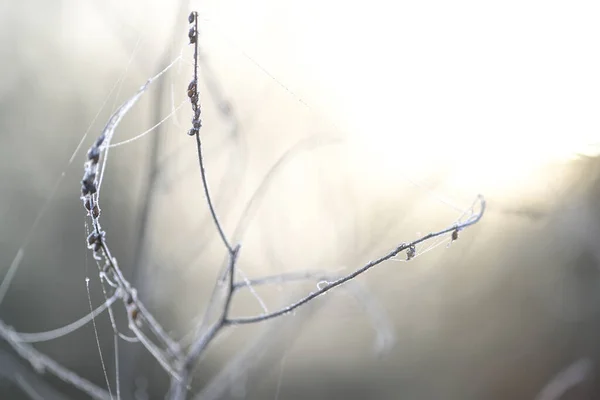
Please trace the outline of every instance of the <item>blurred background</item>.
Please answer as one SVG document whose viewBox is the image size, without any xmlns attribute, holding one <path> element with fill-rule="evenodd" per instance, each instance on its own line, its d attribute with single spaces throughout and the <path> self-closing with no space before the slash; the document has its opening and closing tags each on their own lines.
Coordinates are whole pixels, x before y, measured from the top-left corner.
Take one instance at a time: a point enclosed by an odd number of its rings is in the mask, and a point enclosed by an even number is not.
<svg viewBox="0 0 600 400">
<path fill-rule="evenodd" d="M 493 4 L 471 1 L 440 2 L 242 1 L 27 0 L 0 2 L 0 270 L 6 292 L 0 304 L 0 319 L 19 332 L 38 332 L 62 327 L 90 312 L 86 279 L 90 277 L 89 298 L 95 308 L 104 301 L 96 266 L 86 246 L 85 212 L 79 199 L 85 154 L 114 110 L 151 77 L 175 62 L 146 92 L 117 129 L 113 143 L 133 138 L 159 123 L 158 127 L 135 141 L 111 149 L 101 193 L 102 220 L 112 252 L 144 302 L 165 328 L 184 343 L 203 316 L 225 253 L 209 214 L 202 188 L 194 139 L 188 136 L 192 112 L 185 92 L 192 75 L 193 53 L 187 37 L 189 11 L 199 11 L 201 130 L 210 190 L 226 233 L 242 244 L 238 279 L 309 270 L 344 275 L 404 242 L 450 226 L 470 211 L 479 192 L 489 204 L 483 220 L 450 245 L 448 236 L 422 245 L 408 264 L 401 255 L 292 314 L 267 323 L 227 329 L 201 359 L 190 394 L 200 393 L 203 398 L 297 399 L 600 399 L 598 330 L 600 326 L 600 160 L 598 156 L 600 89 L 600 7 L 594 2 L 510 1 Z M 116 361 L 109 317 L 104 314 L 95 319 L 100 346 L 112 386 L 118 360 L 123 399 L 163 399 L 169 387 L 168 376 L 140 344 L 121 341 Z M 0 399 L 36 399 L 30 390 L 61 394 L 57 398 L 86 398 L 84 394 L 47 374 L 40 375 L 0 338 Z M 89 324 L 63 337 L 33 346 L 102 388 L 106 386 L 93 326 Z M 258 286 L 256 291 L 271 312 L 317 288 L 317 281 Z M 250 292 L 237 294 L 232 311 L 239 316 L 260 314 L 261 306 Z M 9 268 L 19 253 L 24 255 L 8 286 Z M 120 303 L 115 308 L 120 329 L 128 331 Z"/>
</svg>

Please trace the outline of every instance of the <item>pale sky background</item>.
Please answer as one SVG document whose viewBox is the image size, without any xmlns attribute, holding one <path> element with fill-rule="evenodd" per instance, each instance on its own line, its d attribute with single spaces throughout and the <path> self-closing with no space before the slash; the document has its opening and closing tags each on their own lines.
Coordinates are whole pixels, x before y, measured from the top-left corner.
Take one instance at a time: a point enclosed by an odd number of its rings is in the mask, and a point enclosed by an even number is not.
<svg viewBox="0 0 600 400">
<path fill-rule="evenodd" d="M 309 108 L 310 112 L 351 138 L 363 159 L 380 175 L 389 173 L 392 180 L 400 170 L 416 179 L 443 171 L 451 173 L 447 180 L 459 190 L 471 193 L 503 189 L 525 179 L 524 175 L 547 163 L 571 159 L 575 153 L 597 154 L 600 134 L 600 55 L 597 50 L 600 43 L 600 6 L 597 2 L 519 1 L 487 2 L 461 0 L 450 2 L 438 1 L 396 2 L 377 0 L 368 2 L 329 0 L 290 1 L 260 0 L 255 1 L 226 0 L 222 1 L 190 1 L 190 8 L 200 12 L 203 49 L 213 58 L 237 52 L 238 58 L 230 65 L 220 65 L 217 71 L 231 81 L 251 83 L 253 77 L 245 75 L 249 68 L 278 82 L 273 85 Z M 133 35 L 146 40 L 151 32 L 155 46 L 165 45 L 176 10 L 157 1 L 145 3 L 144 12 L 136 12 L 137 2 L 116 3 L 105 7 L 115 13 L 128 15 L 111 22 L 117 27 L 123 19 Z M 76 2 L 64 8 L 69 25 L 64 35 L 71 43 L 81 36 L 81 47 L 95 52 L 103 46 L 113 46 L 105 15 L 100 17 L 101 23 L 93 24 L 97 11 L 85 3 Z M 123 59 L 112 58 L 101 61 L 123 66 Z M 188 57 L 188 48 L 182 42 L 182 54 Z M 91 50 L 89 37 L 98 37 Z M 539 176 L 525 183 L 530 186 L 539 180 Z M 72 33 L 83 29 L 87 32 L 85 36 Z"/>
<path fill-rule="evenodd" d="M 514 181 L 526 171 L 548 161 L 565 160 L 577 152 L 594 152 L 600 136 L 600 54 L 597 50 L 600 39 L 599 6 L 598 2 L 520 1 L 486 2 L 475 1 L 359 2 L 328 0 L 294 1 L 252 1 L 191 2 L 207 20 L 203 25 L 204 32 L 239 48 L 319 113 L 356 138 L 363 150 L 370 150 L 381 163 L 389 164 L 389 171 L 411 169 L 421 172 L 451 164 L 459 176 L 457 183 L 484 188 L 491 182 L 504 183 Z"/>
</svg>

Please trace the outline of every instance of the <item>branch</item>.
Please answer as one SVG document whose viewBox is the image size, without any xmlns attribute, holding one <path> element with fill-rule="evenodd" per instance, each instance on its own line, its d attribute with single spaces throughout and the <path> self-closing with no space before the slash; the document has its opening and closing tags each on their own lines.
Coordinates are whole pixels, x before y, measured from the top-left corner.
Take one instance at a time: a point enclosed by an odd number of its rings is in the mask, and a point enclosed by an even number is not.
<svg viewBox="0 0 600 400">
<path fill-rule="evenodd" d="M 233 247 L 228 240 L 220 223 L 211 198 L 206 177 L 206 173 L 203 159 L 201 139 L 200 140 L 199 132 L 202 125 L 200 117 L 201 115 L 201 107 L 199 102 L 198 81 L 198 23 L 197 12 L 193 11 L 190 15 L 188 20 L 192 26 L 189 33 L 190 44 L 194 44 L 194 59 L 193 78 L 188 87 L 188 93 L 194 114 L 192 122 L 192 128 L 187 132 L 191 136 L 195 136 L 197 146 L 198 158 L 203 186 L 205 195 L 213 221 L 224 244 L 231 256 L 234 251 Z"/>
<path fill-rule="evenodd" d="M 377 333 L 376 352 L 380 354 L 389 347 L 394 340 L 394 334 L 393 329 L 384 309 L 368 290 L 360 281 L 354 280 L 343 286 L 351 295 L 355 299 L 356 303 L 364 309 L 366 315 L 370 317 L 372 326 Z M 329 282 L 339 279 L 339 275 L 333 275 L 325 271 L 316 271 L 310 271 L 294 272 L 268 276 L 266 277 L 239 282 L 234 285 L 234 291 L 257 286 L 310 280 L 319 282 L 316 284 L 321 286 L 321 283 L 329 284 Z"/>
<path fill-rule="evenodd" d="M 114 112 L 100 135 L 89 149 L 82 182 L 81 197 L 91 223 L 92 231 L 87 240 L 88 248 L 93 251 L 93 256 L 97 263 L 100 270 L 100 275 L 116 285 L 127 312 L 129 327 L 143 344 L 163 367 L 172 375 L 177 376 L 174 372 L 169 359 L 172 355 L 178 360 L 181 356 L 179 346 L 175 343 L 147 310 L 137 297 L 137 292 L 125 278 L 116 260 L 112 255 L 105 239 L 106 234 L 100 224 L 99 190 L 102 181 L 101 170 L 99 171 L 101 155 L 104 151 L 102 170 L 105 166 L 108 149 L 114 132 L 121 120 L 146 90 L 151 82 L 168 70 L 175 63 L 173 62 L 156 76 L 150 79 L 140 88 L 136 94 Z M 167 350 L 167 355 L 162 349 L 147 338 L 138 327 L 145 324 Z"/>
<path fill-rule="evenodd" d="M 288 275 L 277 278 L 269 277 L 260 280 L 250 281 L 246 279 L 244 283 L 235 283 L 235 268 L 240 249 L 240 244 L 233 246 L 225 234 L 214 207 L 208 186 L 202 150 L 202 144 L 199 134 L 201 126 L 201 109 L 199 101 L 198 84 L 198 12 L 193 12 L 188 16 L 188 21 L 191 25 L 189 32 L 190 44 L 194 44 L 194 59 L 193 78 L 188 87 L 188 94 L 194 114 L 192 121 L 192 128 L 187 132 L 191 136 L 195 136 L 197 146 L 198 160 L 205 197 L 209 206 L 210 214 L 228 254 L 227 266 L 219 276 L 217 280 L 217 287 L 228 277 L 227 288 L 224 304 L 216 321 L 194 339 L 177 371 L 181 379 L 177 381 L 173 379 L 171 383 L 170 398 L 176 400 L 184 399 L 189 388 L 193 371 L 199 359 L 210 344 L 218 335 L 222 329 L 230 325 L 236 325 L 256 323 L 269 320 L 293 311 L 330 290 L 347 282 L 376 266 L 406 250 L 407 260 L 414 258 L 416 254 L 416 245 L 427 240 L 451 233 L 452 240 L 457 240 L 459 231 L 479 222 L 485 210 L 485 201 L 482 196 L 477 197 L 480 204 L 480 212 L 464 222 L 459 222 L 450 227 L 437 232 L 431 233 L 409 243 L 403 243 L 387 254 L 369 263 L 348 275 L 336 279 L 322 287 L 318 284 L 318 290 L 309 294 L 300 300 L 275 312 L 250 317 L 230 318 L 229 314 L 233 296 L 237 290 L 243 287 L 252 288 L 253 284 L 272 283 L 274 279 L 307 278 L 307 274 L 294 276 Z M 283 156 L 270 172 L 248 204 L 243 215 L 247 218 L 256 199 L 260 198 L 266 189 L 269 179 L 280 164 L 288 158 L 290 153 Z M 234 234 L 234 240 L 239 240 L 238 236 L 244 230 L 244 218 L 238 225 Z M 209 301 L 209 310 L 215 300 L 216 287 Z M 203 322 L 198 326 L 198 332 L 202 332 Z M 203 319 L 207 319 L 208 312 Z"/>
<path fill-rule="evenodd" d="M 355 271 L 347 275 L 332 282 L 316 291 L 311 293 L 299 301 L 272 313 L 256 316 L 231 319 L 227 321 L 229 324 L 236 325 L 254 323 L 274 318 L 289 313 L 317 297 L 336 287 L 341 285 L 362 274 L 373 267 L 378 265 L 394 257 L 406 249 L 407 253 L 407 259 L 414 257 L 416 245 L 427 240 L 452 232 L 454 237 L 461 230 L 478 222 L 484 214 L 486 205 L 484 198 L 480 195 L 478 198 L 481 208 L 479 214 L 475 215 L 465 222 L 442 230 L 437 232 L 430 233 L 412 242 L 402 244 L 387 254 L 369 263 Z"/>
<path fill-rule="evenodd" d="M 93 398 L 99 400 L 112 400 L 112 396 L 106 391 L 61 365 L 49 357 L 41 353 L 30 345 L 25 343 L 19 338 L 18 334 L 0 320 L 0 336 L 23 358 L 29 361 L 36 371 L 40 373 L 46 370 L 65 382 L 70 384 L 86 393 Z"/>
<path fill-rule="evenodd" d="M 94 310 L 78 320 L 67 325 L 50 331 L 31 333 L 15 333 L 15 339 L 25 343 L 36 343 L 53 340 L 61 337 L 73 332 L 88 323 L 94 318 L 99 315 L 107 309 L 118 299 L 120 294 L 118 289 L 108 300 Z"/>
<path fill-rule="evenodd" d="M 33 400 L 41 399 L 48 400 L 66 400 L 69 399 L 54 388 L 39 375 L 32 371 L 27 366 L 22 363 L 22 360 L 11 354 L 7 351 L 0 349 L 0 376 L 17 384 L 25 394 L 26 394 Z"/>
</svg>

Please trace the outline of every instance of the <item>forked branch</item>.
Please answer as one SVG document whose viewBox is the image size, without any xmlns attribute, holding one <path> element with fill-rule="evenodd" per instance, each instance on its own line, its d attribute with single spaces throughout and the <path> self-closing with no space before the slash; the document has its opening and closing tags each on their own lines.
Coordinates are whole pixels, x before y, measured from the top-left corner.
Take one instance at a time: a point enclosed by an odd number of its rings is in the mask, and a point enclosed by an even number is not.
<svg viewBox="0 0 600 400">
<path fill-rule="evenodd" d="M 478 196 L 479 206 L 479 211 L 464 222 L 457 223 L 449 227 L 423 236 L 411 242 L 401 244 L 391 251 L 383 256 L 366 264 L 353 272 L 329 282 L 295 302 L 274 312 L 248 317 L 229 317 L 230 310 L 233 297 L 237 290 L 246 286 L 252 285 L 253 281 L 235 282 L 236 265 L 240 249 L 240 244 L 231 244 L 224 231 L 211 199 L 202 152 L 200 133 L 201 124 L 200 119 L 201 109 L 199 101 L 198 82 L 198 18 L 197 12 L 192 12 L 189 16 L 188 20 L 191 25 L 189 32 L 190 44 L 194 45 L 194 63 L 193 78 L 188 87 L 188 93 L 194 114 L 191 128 L 187 134 L 195 136 L 197 147 L 198 159 L 204 192 L 213 221 L 228 252 L 229 258 L 226 274 L 227 280 L 225 300 L 217 321 L 210 326 L 206 331 L 200 332 L 190 346 L 177 374 L 182 379 L 172 382 L 170 397 L 175 400 L 184 399 L 189 388 L 194 369 L 200 357 L 221 331 L 228 326 L 257 323 L 288 314 L 332 289 L 342 285 L 380 264 L 397 256 L 405 250 L 408 261 L 416 256 L 416 246 L 421 243 L 450 233 L 452 240 L 456 240 L 460 231 L 478 222 L 485 212 L 486 204 L 482 195 Z M 271 277 L 266 280 L 277 280 L 277 277 Z M 253 282 L 257 284 L 265 282 L 259 280 Z M 282 274 L 281 279 L 287 280 Z"/>
</svg>

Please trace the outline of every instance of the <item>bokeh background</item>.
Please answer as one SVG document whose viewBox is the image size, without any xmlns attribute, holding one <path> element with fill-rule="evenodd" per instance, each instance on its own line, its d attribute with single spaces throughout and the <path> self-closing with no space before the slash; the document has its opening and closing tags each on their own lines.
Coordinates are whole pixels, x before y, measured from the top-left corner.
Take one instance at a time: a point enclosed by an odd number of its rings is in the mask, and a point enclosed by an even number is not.
<svg viewBox="0 0 600 400">
<path fill-rule="evenodd" d="M 0 319 L 20 332 L 37 332 L 64 326 L 89 312 L 87 277 L 94 307 L 103 301 L 97 270 L 85 245 L 85 212 L 78 197 L 84 155 L 114 109 L 146 81 L 176 59 L 176 64 L 149 89 L 117 130 L 114 142 L 132 138 L 170 116 L 155 130 L 136 141 L 111 150 L 101 195 L 102 219 L 112 251 L 143 300 L 174 337 L 183 338 L 201 319 L 225 253 L 206 208 L 193 139 L 186 135 L 192 113 L 185 92 L 192 75 L 192 49 L 187 44 L 187 15 L 192 8 L 200 13 L 202 131 L 210 189 L 228 235 L 238 231 L 243 250 L 239 266 L 247 277 L 317 269 L 333 273 L 346 273 L 404 242 L 453 224 L 482 192 L 489 208 L 480 224 L 462 232 L 458 242 L 417 249 L 422 255 L 407 263 L 391 260 L 294 314 L 269 323 L 230 329 L 213 344 L 200 363 L 192 390 L 205 398 L 300 399 L 535 399 L 558 372 L 574 364 L 578 384 L 556 399 L 600 399 L 598 330 L 600 326 L 600 161 L 597 157 L 600 101 L 599 6 L 593 2 L 506 1 L 494 4 L 471 1 L 444 2 L 238 1 L 0 1 L 0 272 L 4 278 L 19 249 L 24 257 L 0 306 Z M 118 362 L 124 399 L 163 399 L 169 378 L 140 345 L 121 342 Z M 93 327 L 89 324 L 72 334 L 34 347 L 101 386 L 106 387 Z M 69 398 L 86 398 L 81 392 L 35 370 L 0 339 L 0 399 L 32 398 L 25 388 L 49 385 Z M 316 288 L 317 281 L 256 289 L 271 311 Z M 105 314 L 95 319 L 101 348 L 113 386 L 115 359 L 111 326 Z M 243 291 L 232 307 L 237 316 L 261 313 L 257 300 Z M 121 329 L 126 332 L 123 315 L 117 311 Z"/>
</svg>

